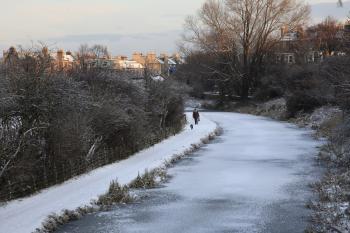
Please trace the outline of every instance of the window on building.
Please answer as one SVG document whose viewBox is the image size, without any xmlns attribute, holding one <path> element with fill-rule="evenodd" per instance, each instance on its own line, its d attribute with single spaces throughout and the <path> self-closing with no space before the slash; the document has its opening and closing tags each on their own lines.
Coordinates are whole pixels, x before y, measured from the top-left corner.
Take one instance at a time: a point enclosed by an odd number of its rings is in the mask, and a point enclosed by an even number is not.
<svg viewBox="0 0 350 233">
<path fill-rule="evenodd" d="M 288 63 L 294 63 L 294 59 L 293 55 L 288 55 Z"/>
<path fill-rule="evenodd" d="M 309 54 L 308 57 L 308 62 L 310 63 L 314 62 L 314 58 L 313 54 Z"/>
<path fill-rule="evenodd" d="M 276 62 L 279 63 L 281 62 L 281 57 L 282 56 L 278 55 L 276 57 Z"/>
</svg>

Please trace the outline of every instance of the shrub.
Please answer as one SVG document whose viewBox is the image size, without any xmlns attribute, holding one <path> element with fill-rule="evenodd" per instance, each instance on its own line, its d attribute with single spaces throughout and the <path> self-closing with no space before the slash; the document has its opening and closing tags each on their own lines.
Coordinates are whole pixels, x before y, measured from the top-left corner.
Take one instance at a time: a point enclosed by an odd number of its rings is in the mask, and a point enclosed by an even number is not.
<svg viewBox="0 0 350 233">
<path fill-rule="evenodd" d="M 287 111 L 288 117 L 295 117 L 295 115 L 299 112 L 310 112 L 324 104 L 323 100 L 302 92 L 297 92 L 287 98 Z"/>
<path fill-rule="evenodd" d="M 267 101 L 276 98 L 282 97 L 283 95 L 283 91 L 281 88 L 273 87 L 265 87 L 267 88 L 262 88 L 260 89 L 255 93 L 254 98 L 255 99 L 259 101 Z"/>
<path fill-rule="evenodd" d="M 99 196 L 98 200 L 97 200 L 96 204 L 103 207 L 106 206 L 108 207 L 116 204 L 125 203 L 129 203 L 133 201 L 133 199 L 129 192 L 129 188 L 126 186 L 122 186 L 116 181 L 112 181 L 109 188 L 108 192 L 106 194 Z"/>
<path fill-rule="evenodd" d="M 157 176 L 157 175 L 156 171 L 148 172 L 148 170 L 145 170 L 145 172 L 141 177 L 139 173 L 137 177 L 137 178 L 130 183 L 129 187 L 132 188 L 137 188 L 135 189 L 142 188 L 147 189 L 151 188 L 155 188 L 157 184 L 156 180 Z"/>
</svg>

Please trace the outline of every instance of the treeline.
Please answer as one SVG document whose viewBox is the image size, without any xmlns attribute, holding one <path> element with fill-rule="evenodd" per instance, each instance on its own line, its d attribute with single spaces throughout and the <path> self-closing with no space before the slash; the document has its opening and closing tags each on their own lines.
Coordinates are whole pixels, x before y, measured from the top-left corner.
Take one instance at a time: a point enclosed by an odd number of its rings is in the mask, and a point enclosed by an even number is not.
<svg viewBox="0 0 350 233">
<path fill-rule="evenodd" d="M 106 71 L 99 69 L 87 69 L 83 66 L 78 66 L 68 72 L 61 70 L 53 70 L 51 59 L 46 50 L 34 49 L 26 51 L 19 56 L 7 57 L 1 65 L 0 76 L 0 202 L 15 198 L 22 197 L 98 167 L 126 158 L 134 153 L 152 145 L 182 129 L 184 121 L 183 116 L 183 104 L 181 88 L 176 82 L 169 79 L 159 83 L 147 77 L 143 80 L 133 80 L 130 74 Z"/>
<path fill-rule="evenodd" d="M 287 118 L 297 117 L 297 113 L 310 113 L 317 108 L 326 105 L 338 106 L 343 110 L 345 115 L 350 111 L 350 91 L 349 87 L 350 81 L 350 56 L 340 56 L 338 57 L 327 57 L 322 63 L 316 64 L 304 64 L 282 67 L 275 67 L 270 70 L 268 76 L 263 77 L 262 86 L 254 97 L 258 101 L 264 101 L 278 97 L 283 97 L 286 99 L 287 111 Z"/>
<path fill-rule="evenodd" d="M 245 101 L 254 100 L 265 100 L 281 96 L 299 95 L 293 82 L 297 82 L 294 76 L 301 82 L 321 82 L 317 76 L 327 77 L 326 69 L 318 70 L 327 64 L 341 64 L 345 62 L 348 55 L 350 28 L 344 28 L 344 23 L 328 17 L 322 22 L 311 26 L 307 26 L 310 13 L 309 7 L 298 1 L 287 0 L 283 1 L 277 0 L 246 0 L 242 1 L 230 0 L 207 0 L 199 10 L 197 14 L 188 18 L 185 25 L 182 48 L 187 57 L 186 63 L 178 71 L 179 79 L 191 86 L 193 96 L 204 98 L 210 94 L 217 97 L 219 105 L 227 102 L 241 100 Z M 313 87 L 299 87 L 299 91 L 309 96 L 308 90 Z M 334 82 L 329 77 L 325 79 Z M 327 99 L 321 102 L 332 101 Z M 310 76 L 315 76 L 312 81 Z M 309 81 L 303 80 L 304 76 Z M 309 101 L 315 102 L 314 98 Z"/>
</svg>

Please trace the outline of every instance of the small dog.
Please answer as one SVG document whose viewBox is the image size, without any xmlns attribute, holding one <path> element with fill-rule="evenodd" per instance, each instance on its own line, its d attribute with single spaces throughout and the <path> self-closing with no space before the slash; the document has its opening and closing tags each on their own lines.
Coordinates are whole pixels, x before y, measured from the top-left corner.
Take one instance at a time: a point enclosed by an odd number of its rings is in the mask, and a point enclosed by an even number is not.
<svg viewBox="0 0 350 233">
<path fill-rule="evenodd" d="M 193 129 L 193 124 L 190 124 L 190 127 L 192 131 Z"/>
</svg>

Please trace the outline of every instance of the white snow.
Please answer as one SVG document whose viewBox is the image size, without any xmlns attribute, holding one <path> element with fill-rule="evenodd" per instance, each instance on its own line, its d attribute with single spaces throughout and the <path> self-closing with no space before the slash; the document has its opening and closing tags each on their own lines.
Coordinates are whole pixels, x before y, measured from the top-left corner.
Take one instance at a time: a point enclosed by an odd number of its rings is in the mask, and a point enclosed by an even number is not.
<svg viewBox="0 0 350 233">
<path fill-rule="evenodd" d="M 159 76 L 152 77 L 151 76 L 152 80 L 157 81 L 164 81 L 164 78 L 163 77 L 158 75 Z"/>
<path fill-rule="evenodd" d="M 30 197 L 9 202 L 4 206 L 0 206 L 0 233 L 27 233 L 32 231 L 41 226 L 41 224 L 50 213 L 58 213 L 64 209 L 70 209 L 72 210 L 84 205 L 88 205 L 92 199 L 96 199 L 100 195 L 106 192 L 111 181 L 117 178 L 119 183 L 126 184 L 130 182 L 137 176 L 138 172 L 142 173 L 146 169 L 151 170 L 162 165 L 166 159 L 170 159 L 173 155 L 178 154 L 191 147 L 191 144 L 199 143 L 201 139 L 214 131 L 217 127 L 215 123 L 202 116 L 200 124 L 192 130 L 188 129 L 191 122 L 187 124 L 185 130 L 179 134 L 169 138 L 158 144 L 150 148 L 144 150 L 127 159 L 95 170 L 85 175 L 83 175 L 59 185 L 46 189 L 39 193 Z M 187 113 L 188 120 L 192 119 L 191 114 Z"/>
</svg>

